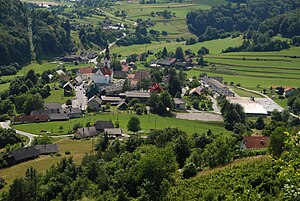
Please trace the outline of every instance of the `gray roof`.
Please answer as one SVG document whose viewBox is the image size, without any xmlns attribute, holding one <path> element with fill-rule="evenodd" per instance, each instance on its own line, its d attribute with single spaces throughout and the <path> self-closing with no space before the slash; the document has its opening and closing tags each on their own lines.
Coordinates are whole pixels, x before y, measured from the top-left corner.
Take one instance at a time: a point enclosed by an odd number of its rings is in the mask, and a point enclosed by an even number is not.
<svg viewBox="0 0 300 201">
<path fill-rule="evenodd" d="M 40 151 L 40 154 L 46 154 L 57 153 L 58 151 L 58 145 L 56 144 L 45 144 L 41 145 L 36 145 L 35 148 Z"/>
<path fill-rule="evenodd" d="M 122 71 L 114 71 L 113 77 L 116 78 L 126 78 L 126 72 Z"/>
<path fill-rule="evenodd" d="M 73 84 L 69 83 L 71 82 L 68 82 L 62 87 L 64 88 L 68 86 L 70 86 L 73 90 L 74 88 Z"/>
<path fill-rule="evenodd" d="M 101 105 L 102 104 L 102 100 L 97 96 L 96 95 L 92 97 L 88 100 L 88 103 L 93 100 L 94 100 Z"/>
<path fill-rule="evenodd" d="M 178 98 L 174 98 L 175 105 L 176 104 L 185 104 L 186 102 L 182 99 Z"/>
<path fill-rule="evenodd" d="M 105 101 L 118 102 L 122 101 L 123 100 L 119 97 L 107 96 L 101 96 L 101 100 Z"/>
<path fill-rule="evenodd" d="M 51 113 L 53 114 L 49 114 L 49 118 L 51 121 L 56 120 L 68 120 L 69 118 L 67 114 L 63 113 Z"/>
<path fill-rule="evenodd" d="M 150 92 L 146 91 L 127 91 L 126 93 L 125 91 L 126 97 L 133 98 L 150 98 Z"/>
<path fill-rule="evenodd" d="M 80 114 L 83 112 L 78 108 L 65 108 L 67 109 L 62 109 L 61 108 L 60 113 L 71 114 Z"/>
<path fill-rule="evenodd" d="M 220 89 L 225 88 L 225 86 L 223 84 L 216 80 L 211 78 L 204 77 L 202 78 L 204 82 L 205 82 L 209 85 L 212 85 Z"/>
<path fill-rule="evenodd" d="M 109 128 L 114 128 L 114 124 L 110 121 L 99 121 L 95 122 L 94 126 L 95 126 L 97 130 L 103 130 Z"/>
<path fill-rule="evenodd" d="M 19 161 L 20 161 L 36 157 L 40 154 L 40 151 L 38 150 L 33 146 L 31 147 L 22 148 L 20 149 L 14 150 L 7 156 L 12 157 L 13 157 L 16 162 Z"/>
<path fill-rule="evenodd" d="M 108 128 L 104 129 L 104 132 L 108 134 L 109 135 L 122 135 L 122 131 L 121 128 Z"/>
<path fill-rule="evenodd" d="M 60 103 L 56 102 L 50 102 L 48 103 L 44 103 L 44 109 L 52 110 L 53 108 L 53 110 L 56 109 L 62 109 L 62 107 Z"/>
<path fill-rule="evenodd" d="M 83 128 L 79 128 L 77 131 L 79 135 L 83 138 L 91 137 L 99 135 L 98 134 L 98 132 L 95 127 L 87 127 Z"/>
</svg>

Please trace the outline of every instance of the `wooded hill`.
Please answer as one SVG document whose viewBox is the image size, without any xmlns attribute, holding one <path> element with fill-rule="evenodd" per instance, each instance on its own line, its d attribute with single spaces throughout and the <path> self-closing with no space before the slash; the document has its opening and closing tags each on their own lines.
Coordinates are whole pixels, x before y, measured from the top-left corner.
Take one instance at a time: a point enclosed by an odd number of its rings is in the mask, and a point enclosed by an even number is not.
<svg viewBox="0 0 300 201">
<path fill-rule="evenodd" d="M 271 44 L 271 40 L 265 40 L 253 41 L 252 36 L 256 32 L 263 38 L 271 38 L 277 34 L 281 34 L 282 36 L 291 38 L 300 34 L 300 26 L 299 17 L 299 11 L 295 11 L 300 5 L 300 0 L 276 0 L 272 1 L 264 0 L 249 0 L 244 4 L 237 3 L 236 5 L 229 3 L 225 5 L 214 6 L 211 10 L 204 10 L 192 11 L 187 14 L 187 22 L 189 30 L 199 37 L 199 41 L 210 40 L 219 38 L 223 38 L 240 33 L 245 33 L 245 37 L 256 45 L 262 44 L 262 46 L 266 46 L 266 48 L 260 47 L 253 47 L 248 51 L 269 51 L 274 49 L 265 44 Z M 287 45 L 277 42 L 276 44 L 272 44 L 272 46 L 279 46 L 279 49 L 284 49 L 289 47 Z M 245 50 L 249 45 L 248 46 L 240 49 Z"/>
<path fill-rule="evenodd" d="M 14 62 L 18 62 L 20 65 L 24 65 L 30 62 L 30 60 L 36 56 L 37 60 L 41 59 L 44 54 L 53 55 L 59 55 L 65 52 L 69 52 L 72 46 L 72 43 L 70 37 L 70 28 L 68 21 L 64 22 L 59 19 L 48 11 L 40 10 L 32 10 L 20 1 L 0 0 L 0 25 L 1 29 L 0 38 L 0 66 L 4 65 L 8 65 Z M 32 38 L 33 44 L 29 44 Z"/>
</svg>

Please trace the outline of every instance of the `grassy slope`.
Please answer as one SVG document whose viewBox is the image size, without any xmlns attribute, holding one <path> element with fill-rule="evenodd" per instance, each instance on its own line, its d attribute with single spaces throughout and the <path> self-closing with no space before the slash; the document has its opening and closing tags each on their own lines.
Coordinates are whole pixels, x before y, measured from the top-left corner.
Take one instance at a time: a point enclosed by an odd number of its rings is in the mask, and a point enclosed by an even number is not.
<svg viewBox="0 0 300 201">
<path fill-rule="evenodd" d="M 212 62 L 217 62 L 216 70 L 211 69 L 211 67 L 197 68 L 187 72 L 189 77 L 196 76 L 204 72 L 209 74 L 207 75 L 216 75 L 223 76 L 225 81 L 229 82 L 233 81 L 235 84 L 240 83 L 243 87 L 255 90 L 260 91 L 264 88 L 268 88 L 273 85 L 276 85 L 300 87 L 300 59 L 291 58 L 286 56 L 295 56 L 300 55 L 300 47 L 293 47 L 288 50 L 284 50 L 279 52 L 242 52 L 236 53 L 216 54 L 212 54 L 205 57 L 205 60 Z M 256 87 L 260 84 L 260 88 Z M 257 62 L 256 58 L 260 59 Z M 245 60 L 242 59 L 244 56 Z"/>
<path fill-rule="evenodd" d="M 176 48 L 180 46 L 184 49 L 182 50 L 190 49 L 194 52 L 197 53 L 198 50 L 203 46 L 207 47 L 210 51 L 211 54 L 217 54 L 221 53 L 222 49 L 232 46 L 240 45 L 242 42 L 242 38 L 238 37 L 238 38 L 231 39 L 233 38 L 217 39 L 219 40 L 206 41 L 201 43 L 197 43 L 193 45 L 185 45 L 184 42 L 174 42 L 168 43 L 164 41 L 158 42 L 153 42 L 150 44 L 137 45 L 127 46 L 128 47 L 123 46 L 119 47 L 115 45 L 110 52 L 114 53 L 118 53 L 123 55 L 124 56 L 136 53 L 138 54 L 145 51 L 145 49 L 147 50 L 151 50 L 155 52 L 162 50 L 164 46 L 165 47 L 170 51 L 171 51 L 175 52 Z"/>
<path fill-rule="evenodd" d="M 192 121 L 173 118 L 157 116 L 157 121 L 156 116 L 151 114 L 152 115 L 146 115 L 138 116 L 141 122 L 141 128 L 145 133 L 149 133 L 150 129 L 155 129 L 155 121 L 156 123 L 156 128 L 161 129 L 169 127 L 177 127 L 191 135 L 195 132 L 201 133 L 210 129 L 216 133 L 221 133 L 228 134 L 229 132 L 225 130 L 222 122 L 208 122 Z M 130 117 L 137 115 L 132 114 L 128 114 L 125 112 L 120 113 L 118 116 L 116 112 L 113 114 L 98 114 L 94 116 L 89 116 L 78 119 L 72 119 L 71 121 L 61 122 L 52 122 L 33 124 L 14 125 L 13 128 L 25 131 L 34 133 L 39 134 L 41 130 L 45 130 L 49 131 L 53 134 L 59 134 L 58 127 L 61 125 L 65 128 L 61 134 L 66 134 L 70 130 L 72 130 L 74 124 L 79 122 L 85 126 L 87 122 L 93 123 L 98 120 L 112 120 L 113 124 L 118 119 L 120 124 L 120 128 L 122 128 L 123 132 L 127 133 L 127 124 Z"/>
<path fill-rule="evenodd" d="M 64 155 L 65 151 L 70 151 L 72 156 L 75 163 L 80 164 L 85 154 L 90 152 L 92 149 L 92 140 L 82 141 L 66 139 L 57 142 L 61 156 L 51 155 L 44 156 L 40 156 L 38 159 L 27 161 L 11 167 L 3 169 L 0 170 L 0 173 L 1 177 L 5 179 L 8 184 L 4 188 L 0 190 L 0 194 L 7 191 L 10 184 L 12 184 L 13 180 L 17 178 L 24 177 L 27 169 L 30 167 L 34 167 L 39 173 L 45 172 L 45 170 L 49 168 L 52 165 L 58 163 L 63 157 L 67 157 Z"/>
<path fill-rule="evenodd" d="M 187 13 L 193 10 L 202 9 L 210 9 L 212 5 L 217 5 L 226 3 L 226 0 L 195 0 L 191 2 L 187 3 L 188 2 L 180 3 L 167 3 L 168 1 L 162 0 L 158 4 L 148 5 L 142 5 L 137 2 L 135 4 L 131 4 L 120 2 L 117 6 L 113 6 L 111 11 L 108 11 L 113 14 L 116 10 L 122 10 L 126 11 L 128 19 L 135 20 L 139 18 L 145 20 L 149 18 L 155 22 L 155 26 L 149 29 L 154 29 L 160 31 L 168 31 L 169 35 L 162 38 L 166 38 L 173 39 L 179 37 L 195 37 L 193 34 L 189 33 L 185 19 Z M 161 12 L 165 10 L 169 10 L 177 16 L 167 20 L 163 18 L 158 16 L 154 17 L 151 16 L 151 12 Z"/>
<path fill-rule="evenodd" d="M 0 84 L 0 92 L 1 92 L 9 88 L 10 83 L 6 83 L 4 84 Z"/>
</svg>

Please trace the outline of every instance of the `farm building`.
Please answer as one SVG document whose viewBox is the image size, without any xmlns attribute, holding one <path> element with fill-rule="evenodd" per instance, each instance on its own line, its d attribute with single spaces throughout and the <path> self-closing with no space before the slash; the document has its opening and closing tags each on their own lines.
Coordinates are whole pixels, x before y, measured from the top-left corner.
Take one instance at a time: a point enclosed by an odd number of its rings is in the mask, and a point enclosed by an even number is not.
<svg viewBox="0 0 300 201">
<path fill-rule="evenodd" d="M 269 140 L 269 137 L 267 136 L 244 136 L 242 141 L 241 144 L 241 149 L 258 149 L 267 148 Z"/>
</svg>

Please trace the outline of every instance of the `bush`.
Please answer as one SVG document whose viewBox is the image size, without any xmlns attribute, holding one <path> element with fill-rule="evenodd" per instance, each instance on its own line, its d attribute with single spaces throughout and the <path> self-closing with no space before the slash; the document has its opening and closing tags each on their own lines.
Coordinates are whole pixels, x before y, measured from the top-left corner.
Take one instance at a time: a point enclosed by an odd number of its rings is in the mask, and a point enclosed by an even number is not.
<svg viewBox="0 0 300 201">
<path fill-rule="evenodd" d="M 195 164 L 193 163 L 190 163 L 186 164 L 183 168 L 183 169 L 182 173 L 184 178 L 188 178 L 193 176 L 197 174 L 197 169 Z"/>
<path fill-rule="evenodd" d="M 5 184 L 1 182 L 0 183 L 0 189 L 4 188 Z"/>
<path fill-rule="evenodd" d="M 138 115 L 142 115 L 143 111 L 142 108 L 137 108 L 136 111 L 137 116 Z"/>
<path fill-rule="evenodd" d="M 72 153 L 69 151 L 65 151 L 65 155 L 70 155 Z"/>
</svg>

